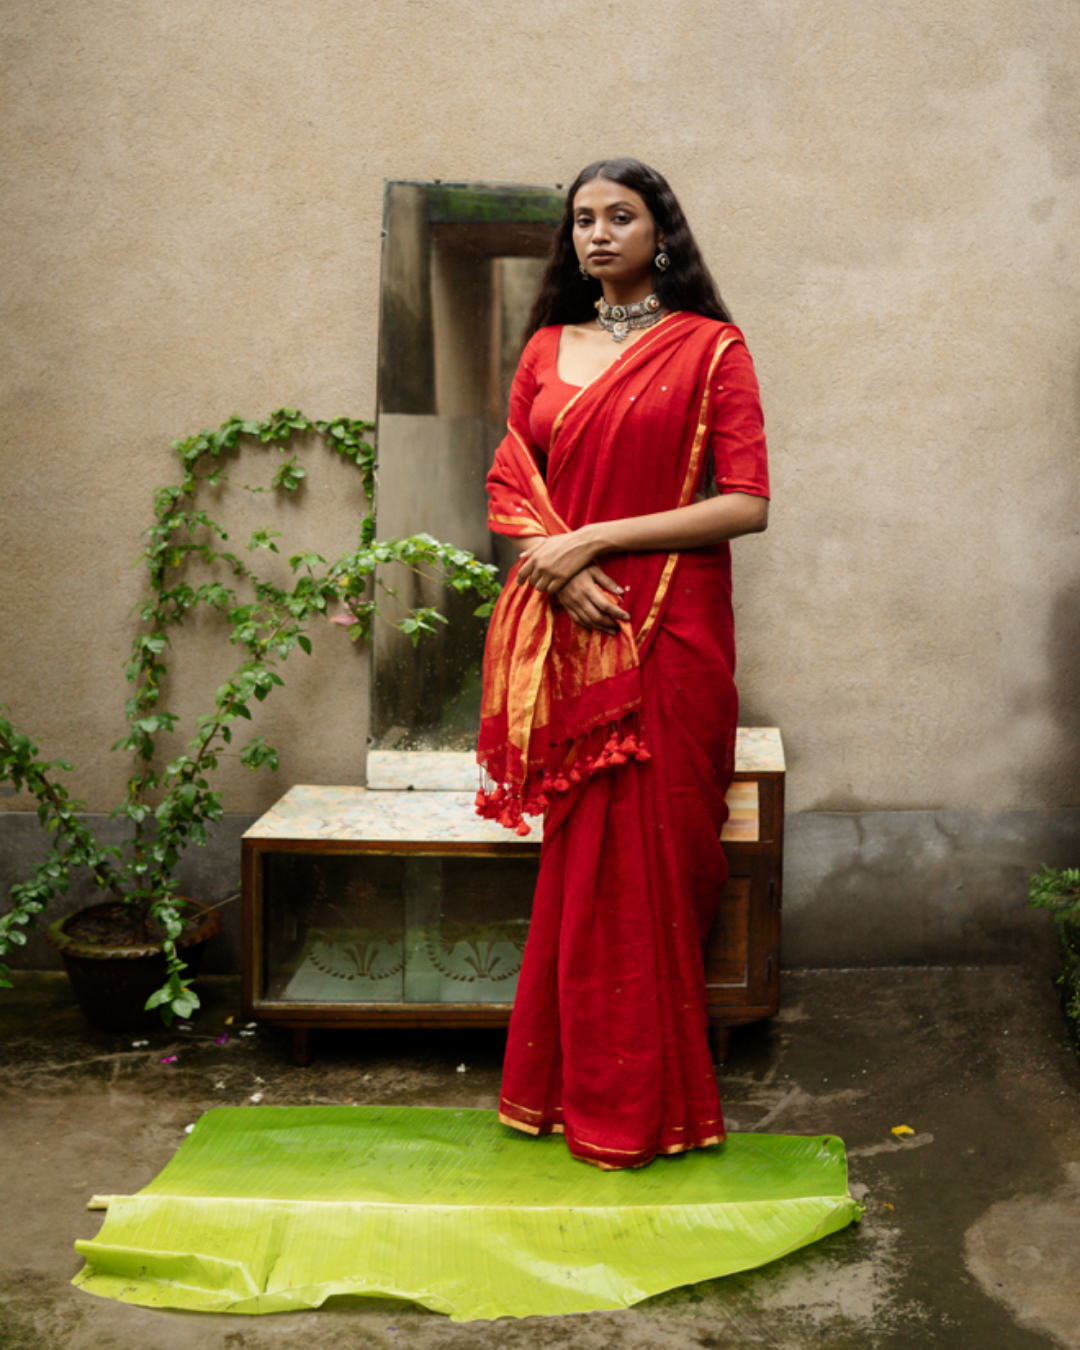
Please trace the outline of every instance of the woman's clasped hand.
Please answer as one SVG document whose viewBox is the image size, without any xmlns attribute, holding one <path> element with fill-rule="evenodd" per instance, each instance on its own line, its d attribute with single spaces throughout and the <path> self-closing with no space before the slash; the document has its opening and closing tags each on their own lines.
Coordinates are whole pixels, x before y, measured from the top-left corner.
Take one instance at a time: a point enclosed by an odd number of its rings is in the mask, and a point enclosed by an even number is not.
<svg viewBox="0 0 1080 1350">
<path fill-rule="evenodd" d="M 556 592 L 574 576 L 594 560 L 599 550 L 589 536 L 587 528 L 549 536 L 530 536 L 521 541 L 524 545 L 517 577 L 518 584 L 527 584 L 542 592 Z"/>
<path fill-rule="evenodd" d="M 518 585 L 530 585 L 540 592 L 551 594 L 577 624 L 586 629 L 616 634 L 620 623 L 629 622 L 630 616 L 619 601 L 625 590 L 593 561 L 594 551 L 584 537 L 584 530 L 549 537 L 539 536 L 523 552 L 517 579 Z"/>
</svg>

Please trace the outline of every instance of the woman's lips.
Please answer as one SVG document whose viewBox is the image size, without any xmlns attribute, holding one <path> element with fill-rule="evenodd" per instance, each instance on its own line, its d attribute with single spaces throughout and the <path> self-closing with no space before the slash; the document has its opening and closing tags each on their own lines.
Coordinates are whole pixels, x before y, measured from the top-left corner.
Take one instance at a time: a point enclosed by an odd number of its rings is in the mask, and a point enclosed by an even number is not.
<svg viewBox="0 0 1080 1350">
<path fill-rule="evenodd" d="M 601 262 L 613 259 L 617 255 L 607 252 L 598 252 L 590 255 L 590 261 L 595 262 Z"/>
</svg>

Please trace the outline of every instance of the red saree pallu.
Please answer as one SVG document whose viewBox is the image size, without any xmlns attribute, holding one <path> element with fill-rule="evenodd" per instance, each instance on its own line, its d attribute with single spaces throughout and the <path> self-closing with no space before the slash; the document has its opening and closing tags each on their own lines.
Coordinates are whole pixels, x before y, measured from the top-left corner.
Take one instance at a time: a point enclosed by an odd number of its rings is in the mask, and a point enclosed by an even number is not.
<svg viewBox="0 0 1080 1350">
<path fill-rule="evenodd" d="M 500 1114 L 505 1123 L 532 1133 L 565 1132 L 572 1154 L 603 1167 L 640 1167 L 657 1155 L 721 1142 L 724 1128 L 709 1049 L 702 949 L 728 872 L 719 840 L 733 766 L 737 705 L 728 546 L 683 553 L 604 554 L 602 568 L 625 589 L 621 602 L 631 617 L 615 635 L 580 629 L 552 597 L 515 583 L 516 566 L 493 614 L 487 641 L 478 758 L 484 774 L 477 810 L 524 834 L 529 814 L 546 813 L 540 873 L 508 1039 Z M 594 521 L 643 515 L 689 504 L 702 481 L 720 357 L 741 336 L 736 328 L 689 314 L 673 314 L 632 344 L 600 377 L 576 393 L 569 385 L 546 448 L 535 443 L 524 401 L 512 397 L 509 429 L 488 479 L 491 529 L 518 536 L 564 532 Z"/>
</svg>

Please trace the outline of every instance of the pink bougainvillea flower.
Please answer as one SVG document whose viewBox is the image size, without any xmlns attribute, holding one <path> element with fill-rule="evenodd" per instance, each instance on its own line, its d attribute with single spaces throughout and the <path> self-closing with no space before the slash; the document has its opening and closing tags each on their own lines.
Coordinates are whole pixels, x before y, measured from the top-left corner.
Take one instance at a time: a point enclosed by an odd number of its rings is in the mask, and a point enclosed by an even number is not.
<svg viewBox="0 0 1080 1350">
<path fill-rule="evenodd" d="M 225 1045 L 229 1039 L 228 1032 L 223 1032 L 219 1037 L 215 1038 L 215 1043 L 220 1046 Z"/>
<path fill-rule="evenodd" d="M 170 1055 L 161 1058 L 159 1062 L 163 1064 L 173 1064 L 178 1062 L 178 1055 Z"/>
<path fill-rule="evenodd" d="M 352 608 L 348 599 L 342 601 L 344 612 L 329 619 L 329 622 L 333 625 L 346 627 L 350 627 L 361 621 Z"/>
</svg>

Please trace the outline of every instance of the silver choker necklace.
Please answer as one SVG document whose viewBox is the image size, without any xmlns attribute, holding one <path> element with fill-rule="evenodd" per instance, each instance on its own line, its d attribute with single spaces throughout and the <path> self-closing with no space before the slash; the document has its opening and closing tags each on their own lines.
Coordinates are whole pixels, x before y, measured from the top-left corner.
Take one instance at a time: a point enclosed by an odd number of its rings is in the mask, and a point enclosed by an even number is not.
<svg viewBox="0 0 1080 1350">
<path fill-rule="evenodd" d="M 628 337 L 631 331 L 648 328 L 659 322 L 662 317 L 661 303 L 655 293 L 644 299 L 628 305 L 609 306 L 602 297 L 596 303 L 598 314 L 597 321 L 601 329 L 609 333 L 615 342 L 622 342 Z"/>
</svg>

